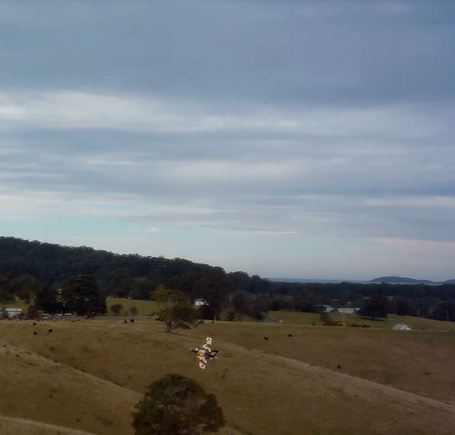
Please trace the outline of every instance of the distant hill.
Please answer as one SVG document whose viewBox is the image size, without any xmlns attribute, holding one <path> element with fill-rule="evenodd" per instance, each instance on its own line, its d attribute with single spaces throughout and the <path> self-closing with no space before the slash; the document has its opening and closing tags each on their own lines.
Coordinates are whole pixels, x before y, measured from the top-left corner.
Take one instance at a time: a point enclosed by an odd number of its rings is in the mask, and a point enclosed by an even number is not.
<svg viewBox="0 0 455 435">
<path fill-rule="evenodd" d="M 359 281 L 349 280 L 343 280 L 325 279 L 321 279 L 311 278 L 307 279 L 303 278 L 285 278 L 269 277 L 271 278 L 266 278 L 273 282 L 282 283 L 331 283 L 352 282 L 357 282 Z"/>
<path fill-rule="evenodd" d="M 37 278 L 44 283 L 60 282 L 72 276 L 83 274 L 94 275 L 97 279 L 108 281 L 112 279 L 119 281 L 120 275 L 138 278 L 145 278 L 155 281 L 162 281 L 166 279 L 184 276 L 189 274 L 202 275 L 213 273 L 224 273 L 223 268 L 192 262 L 181 258 L 169 259 L 161 257 L 146 257 L 138 255 L 122 255 L 86 247 L 70 247 L 36 241 L 31 241 L 9 237 L 0 237 L 0 273 L 31 275 Z M 113 276 L 114 271 L 118 274 Z"/>
<path fill-rule="evenodd" d="M 178 288 L 190 293 L 197 290 L 197 282 L 204 277 L 217 276 L 226 278 L 233 289 L 254 293 L 262 292 L 272 287 L 270 282 L 255 275 L 251 276 L 242 271 L 226 273 L 221 267 L 198 263 L 179 258 L 169 259 L 162 257 L 149 257 L 132 254 L 123 255 L 87 247 L 70 247 L 36 241 L 31 241 L 10 237 L 0 237 L 0 275 L 23 276 L 31 276 L 35 278 L 41 283 L 48 286 L 57 286 L 72 276 L 81 275 L 91 275 L 97 280 L 103 290 L 109 294 L 122 297 L 131 294 L 134 298 L 147 299 L 150 294 L 150 289 L 160 285 L 171 288 Z"/>
<path fill-rule="evenodd" d="M 383 277 L 379 277 L 372 280 L 369 282 L 376 283 L 399 284 L 418 284 L 437 285 L 442 284 L 438 282 L 434 282 L 430 280 L 420 280 L 406 277 L 390 276 L 385 276 Z"/>
<path fill-rule="evenodd" d="M 455 279 L 452 279 L 444 281 L 444 284 L 455 284 Z"/>
</svg>

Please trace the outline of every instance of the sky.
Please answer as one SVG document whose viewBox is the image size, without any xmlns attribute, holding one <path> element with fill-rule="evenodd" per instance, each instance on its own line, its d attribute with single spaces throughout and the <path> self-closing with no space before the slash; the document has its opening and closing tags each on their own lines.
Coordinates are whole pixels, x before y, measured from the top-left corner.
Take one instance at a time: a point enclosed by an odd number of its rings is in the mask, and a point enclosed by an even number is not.
<svg viewBox="0 0 455 435">
<path fill-rule="evenodd" d="M 441 280 L 455 277 L 455 2 L 435 0 L 389 1 L 304 1 L 232 0 L 190 1 L 24 1 L 0 1 L 0 235 L 153 256 L 178 257 L 268 277 L 296 278 L 369 279 L 387 274 Z"/>
</svg>

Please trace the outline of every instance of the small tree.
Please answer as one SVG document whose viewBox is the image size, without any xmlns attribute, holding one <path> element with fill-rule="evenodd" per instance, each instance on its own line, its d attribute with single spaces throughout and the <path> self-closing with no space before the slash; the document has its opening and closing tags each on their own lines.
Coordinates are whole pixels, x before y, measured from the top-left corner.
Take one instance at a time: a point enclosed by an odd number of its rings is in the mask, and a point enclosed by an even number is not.
<svg viewBox="0 0 455 435">
<path fill-rule="evenodd" d="M 170 374 L 151 384 L 145 394 L 143 400 L 136 405 L 133 424 L 136 435 L 194 435 L 206 432 L 214 432 L 225 424 L 222 410 L 218 405 L 215 395 L 207 394 L 196 381 L 177 374 Z"/>
<path fill-rule="evenodd" d="M 170 332 L 174 329 L 181 328 L 189 328 L 189 324 L 193 323 L 197 318 L 197 312 L 194 307 L 189 301 L 188 295 L 184 292 L 173 290 L 169 290 L 162 287 L 155 291 L 153 295 L 155 300 L 160 306 L 159 318 L 166 325 L 166 332 Z"/>
<path fill-rule="evenodd" d="M 111 306 L 110 309 L 113 314 L 117 316 L 120 315 L 121 312 L 124 308 L 122 304 L 120 303 L 116 303 Z"/>
<path fill-rule="evenodd" d="M 136 316 L 138 314 L 138 310 L 137 307 L 133 306 L 131 307 L 130 307 L 129 311 L 132 316 Z"/>
</svg>

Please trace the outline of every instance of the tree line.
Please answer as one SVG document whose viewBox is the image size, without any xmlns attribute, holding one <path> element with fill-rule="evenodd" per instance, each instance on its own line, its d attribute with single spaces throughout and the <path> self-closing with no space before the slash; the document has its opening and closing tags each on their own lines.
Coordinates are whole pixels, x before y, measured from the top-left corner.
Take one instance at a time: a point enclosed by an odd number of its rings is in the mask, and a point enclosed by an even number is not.
<svg viewBox="0 0 455 435">
<path fill-rule="evenodd" d="M 222 268 L 178 258 L 174 259 L 115 254 L 86 247 L 75 248 L 8 237 L 0 237 L 0 302 L 6 302 L 18 297 L 28 302 L 33 301 L 36 308 L 48 311 L 67 310 L 86 314 L 91 311 L 102 313 L 106 308 L 103 302 L 106 296 L 129 297 L 136 299 L 153 299 L 158 289 L 181 291 L 191 300 L 202 297 L 209 303 L 201 308 L 203 317 L 217 319 L 223 311 L 228 320 L 235 320 L 243 315 L 259 319 L 268 311 L 287 310 L 317 312 L 322 305 L 366 307 L 367 301 L 376 296 L 382 297 L 386 312 L 391 313 L 455 320 L 455 285 L 446 284 L 438 286 L 420 284 L 416 285 L 349 283 L 305 283 L 275 282 L 240 271 L 227 273 Z M 82 307 L 81 300 L 91 301 Z"/>
</svg>

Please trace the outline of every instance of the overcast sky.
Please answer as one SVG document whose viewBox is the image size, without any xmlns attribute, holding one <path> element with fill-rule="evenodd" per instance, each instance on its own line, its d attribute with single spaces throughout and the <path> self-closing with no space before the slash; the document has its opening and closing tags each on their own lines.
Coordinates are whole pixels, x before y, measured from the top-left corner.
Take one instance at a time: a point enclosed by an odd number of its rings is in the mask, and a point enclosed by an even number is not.
<svg viewBox="0 0 455 435">
<path fill-rule="evenodd" d="M 434 279 L 455 278 L 455 1 L 367 1 L 247 1 L 24 1 L 0 1 L 0 234 L 70 245 L 84 245 L 125 253 L 186 258 L 269 277 L 365 279 L 392 274 Z"/>
</svg>

